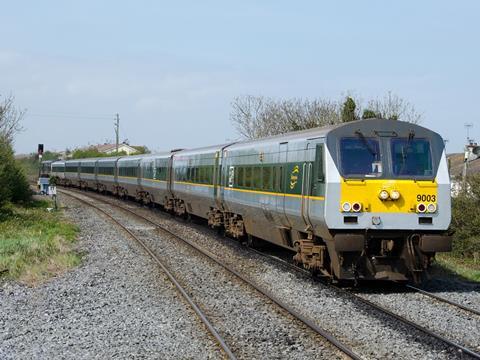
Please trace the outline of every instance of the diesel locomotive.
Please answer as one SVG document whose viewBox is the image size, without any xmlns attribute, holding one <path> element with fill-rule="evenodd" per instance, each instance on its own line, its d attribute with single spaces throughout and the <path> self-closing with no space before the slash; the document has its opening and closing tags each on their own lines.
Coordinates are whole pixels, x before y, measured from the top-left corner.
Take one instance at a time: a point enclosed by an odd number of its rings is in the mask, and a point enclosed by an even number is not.
<svg viewBox="0 0 480 360">
<path fill-rule="evenodd" d="M 51 163 L 51 175 L 60 184 L 136 198 L 146 203 L 157 204 L 180 216 L 194 215 L 205 219 L 212 228 L 223 229 L 229 236 L 245 240 L 251 244 L 259 238 L 293 251 L 293 261 L 314 273 L 340 280 L 366 280 L 419 281 L 437 252 L 451 251 L 452 239 L 448 232 L 451 216 L 450 182 L 443 139 L 439 134 L 415 124 L 392 120 L 368 119 L 258 139 L 188 150 L 179 150 L 147 155 L 58 161 Z"/>
</svg>

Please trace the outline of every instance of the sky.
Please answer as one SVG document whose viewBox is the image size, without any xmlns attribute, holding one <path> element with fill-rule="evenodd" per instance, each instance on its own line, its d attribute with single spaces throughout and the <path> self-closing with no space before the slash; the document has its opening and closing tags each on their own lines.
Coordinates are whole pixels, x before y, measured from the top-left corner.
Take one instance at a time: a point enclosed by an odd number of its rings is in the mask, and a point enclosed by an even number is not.
<svg viewBox="0 0 480 360">
<path fill-rule="evenodd" d="M 229 118 L 232 100 L 237 96 L 249 94 L 278 98 L 324 98 L 337 100 L 349 92 L 364 100 L 381 97 L 390 91 L 411 103 L 423 116 L 422 125 L 438 132 L 447 140 L 447 152 L 461 152 L 466 141 L 466 123 L 471 124 L 470 137 L 480 140 L 480 1 L 409 1 L 352 0 L 334 1 L 209 1 L 89 1 L 3 1 L 0 17 L 0 100 L 11 94 L 19 108 L 28 110 L 22 123 L 25 130 L 14 140 L 17 153 L 35 152 L 38 143 L 45 143 L 45 150 L 59 150 L 114 140 L 114 115 L 120 115 L 120 140 L 128 139 L 131 145 L 146 145 L 154 151 L 197 147 L 221 143 L 240 138 Z"/>
</svg>

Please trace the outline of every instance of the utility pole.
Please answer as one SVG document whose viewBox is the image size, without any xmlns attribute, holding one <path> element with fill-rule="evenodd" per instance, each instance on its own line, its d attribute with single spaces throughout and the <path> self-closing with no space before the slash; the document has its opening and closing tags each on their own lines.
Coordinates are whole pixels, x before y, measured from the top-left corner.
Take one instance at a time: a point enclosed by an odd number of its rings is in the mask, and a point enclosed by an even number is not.
<svg viewBox="0 0 480 360">
<path fill-rule="evenodd" d="M 119 146 L 119 114 L 117 113 L 115 117 L 115 121 L 114 126 L 115 124 L 116 141 L 116 153 L 118 156 Z"/>
<path fill-rule="evenodd" d="M 471 143 L 471 140 L 469 135 L 470 129 L 471 128 L 473 127 L 473 123 L 465 123 L 464 126 L 466 128 L 467 134 L 467 144 Z"/>
</svg>

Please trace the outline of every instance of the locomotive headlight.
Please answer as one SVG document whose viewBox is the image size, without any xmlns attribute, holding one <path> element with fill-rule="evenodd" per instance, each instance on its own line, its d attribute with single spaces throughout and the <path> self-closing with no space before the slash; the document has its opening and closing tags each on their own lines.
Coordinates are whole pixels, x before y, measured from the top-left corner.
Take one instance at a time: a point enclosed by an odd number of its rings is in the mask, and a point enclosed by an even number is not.
<svg viewBox="0 0 480 360">
<path fill-rule="evenodd" d="M 390 191 L 390 198 L 393 200 L 397 200 L 400 198 L 400 194 L 399 191 L 395 190 L 391 190 L 393 191 Z"/>
<path fill-rule="evenodd" d="M 417 212 L 421 213 L 425 213 L 425 212 L 427 208 L 425 204 L 421 203 L 420 203 L 416 205 Z"/>
<path fill-rule="evenodd" d="M 437 211 L 437 207 L 435 203 L 431 203 L 427 205 L 427 212 L 430 213 L 435 213 Z"/>
<path fill-rule="evenodd" d="M 362 204 L 357 202 L 355 202 L 354 204 L 353 202 L 352 209 L 355 212 L 360 212 L 362 208 Z"/>
<path fill-rule="evenodd" d="M 381 190 L 378 195 L 381 200 L 387 200 L 389 198 L 389 194 L 387 190 Z"/>
<path fill-rule="evenodd" d="M 345 212 L 350 212 L 352 208 L 351 204 L 348 202 L 344 202 L 342 205 L 342 210 Z"/>
</svg>

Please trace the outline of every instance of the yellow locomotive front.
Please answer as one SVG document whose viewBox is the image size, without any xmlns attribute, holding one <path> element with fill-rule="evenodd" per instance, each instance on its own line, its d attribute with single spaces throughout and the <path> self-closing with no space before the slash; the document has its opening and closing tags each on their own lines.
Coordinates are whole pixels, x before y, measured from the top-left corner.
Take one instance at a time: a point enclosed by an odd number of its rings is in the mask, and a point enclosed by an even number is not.
<svg viewBox="0 0 480 360">
<path fill-rule="evenodd" d="M 352 279 L 419 280 L 437 251 L 451 251 L 451 238 L 447 233 L 451 218 L 450 199 L 450 183 L 443 141 L 438 134 L 417 125 L 398 121 L 373 119 L 354 122 L 331 131 L 327 137 L 326 186 L 325 221 L 329 236 L 324 239 L 328 249 L 331 271 L 335 277 L 342 279 Z"/>
</svg>

